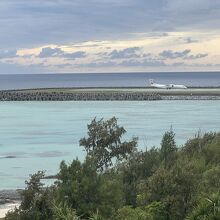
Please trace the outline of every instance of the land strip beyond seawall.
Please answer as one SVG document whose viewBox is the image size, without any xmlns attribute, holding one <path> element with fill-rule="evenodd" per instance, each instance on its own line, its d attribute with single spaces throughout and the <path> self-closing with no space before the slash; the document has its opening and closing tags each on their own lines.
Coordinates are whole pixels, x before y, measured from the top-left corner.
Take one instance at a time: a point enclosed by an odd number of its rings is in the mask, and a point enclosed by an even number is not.
<svg viewBox="0 0 220 220">
<path fill-rule="evenodd" d="M 138 101 L 169 100 L 220 100 L 220 88 L 206 88 L 199 88 L 177 89 L 166 89 L 142 88 L 132 87 L 134 88 L 47 88 L 15 90 L 4 90 L 0 91 L 0 101 L 112 101 L 116 100 L 127 101 Z"/>
</svg>

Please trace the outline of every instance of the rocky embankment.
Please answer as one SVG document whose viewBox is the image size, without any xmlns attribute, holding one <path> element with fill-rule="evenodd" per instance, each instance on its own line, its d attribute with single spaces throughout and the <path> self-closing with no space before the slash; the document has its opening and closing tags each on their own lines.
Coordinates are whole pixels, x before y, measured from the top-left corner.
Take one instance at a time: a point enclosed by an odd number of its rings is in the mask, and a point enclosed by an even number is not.
<svg viewBox="0 0 220 220">
<path fill-rule="evenodd" d="M 85 101 L 89 100 L 93 101 L 124 100 L 132 101 L 136 100 L 140 101 L 145 100 L 161 100 L 161 96 L 157 94 L 151 93 L 151 94 L 143 92 L 89 92 L 68 92 L 40 92 L 30 91 L 32 92 L 27 91 L 23 92 L 17 91 L 1 91 L 0 94 L 0 101 Z"/>
<path fill-rule="evenodd" d="M 50 89 L 35 89 L 31 90 L 16 90 L 0 91 L 0 101 L 138 101 L 169 100 L 220 100 L 220 90 L 216 90 L 204 89 L 196 90 L 191 89 L 187 90 L 158 90 L 154 91 L 149 89 L 150 90 L 132 89 L 113 89 L 109 90 L 103 89 Z"/>
</svg>

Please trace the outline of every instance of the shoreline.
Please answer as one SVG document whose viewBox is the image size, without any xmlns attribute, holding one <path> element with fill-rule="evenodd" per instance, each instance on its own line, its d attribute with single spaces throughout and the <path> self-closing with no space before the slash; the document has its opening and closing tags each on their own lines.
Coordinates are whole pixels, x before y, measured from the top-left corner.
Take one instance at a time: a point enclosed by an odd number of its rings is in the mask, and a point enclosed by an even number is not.
<svg viewBox="0 0 220 220">
<path fill-rule="evenodd" d="M 0 90 L 0 101 L 145 101 L 168 100 L 220 100 L 220 87 L 202 87 L 182 89 L 158 89 L 146 87 L 131 87 L 133 88 L 125 87 L 111 87 L 105 88 L 101 87 L 97 88 L 53 88 L 33 89 L 11 90 Z"/>
<path fill-rule="evenodd" d="M 14 201 L 20 201 L 21 199 L 21 195 L 22 189 L 10 189 L 6 190 L 0 190 L 0 205 L 2 205 L 13 202 Z"/>
<path fill-rule="evenodd" d="M 13 202 L 1 205 L 0 206 L 0 219 L 5 217 L 8 212 L 11 211 L 15 210 L 16 207 L 17 209 L 20 205 L 21 201 L 15 201 Z"/>
<path fill-rule="evenodd" d="M 22 189 L 12 189 L 10 190 L 0 190 L 0 218 L 4 218 L 7 212 L 11 210 L 14 210 L 17 206 L 17 209 L 20 205 L 21 201 L 21 193 Z"/>
</svg>

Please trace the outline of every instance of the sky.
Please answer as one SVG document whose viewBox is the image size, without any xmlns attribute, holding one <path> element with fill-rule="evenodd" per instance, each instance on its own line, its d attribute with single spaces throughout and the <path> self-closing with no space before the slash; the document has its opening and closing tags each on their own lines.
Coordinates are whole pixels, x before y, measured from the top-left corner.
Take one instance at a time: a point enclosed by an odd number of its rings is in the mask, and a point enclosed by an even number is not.
<svg viewBox="0 0 220 220">
<path fill-rule="evenodd" d="M 220 0 L 0 0 L 0 74 L 29 73 L 75 73 L 98 72 L 154 72 L 163 71 L 220 71 Z"/>
</svg>

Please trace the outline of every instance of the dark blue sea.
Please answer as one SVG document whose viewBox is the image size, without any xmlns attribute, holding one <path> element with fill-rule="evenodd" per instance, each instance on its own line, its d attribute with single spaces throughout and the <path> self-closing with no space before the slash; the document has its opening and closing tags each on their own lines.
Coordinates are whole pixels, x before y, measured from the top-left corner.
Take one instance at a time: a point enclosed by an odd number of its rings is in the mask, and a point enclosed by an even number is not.
<svg viewBox="0 0 220 220">
<path fill-rule="evenodd" d="M 159 72 L 157 73 L 108 73 L 70 74 L 30 74 L 4 75 L 0 75 L 0 89 L 15 89 L 38 88 L 43 88 L 66 87 L 143 87 L 148 85 L 148 79 L 154 79 L 156 82 L 165 84 L 170 83 L 183 84 L 187 86 L 220 86 L 220 72 L 196 72 L 190 73 L 178 72 Z"/>
</svg>

